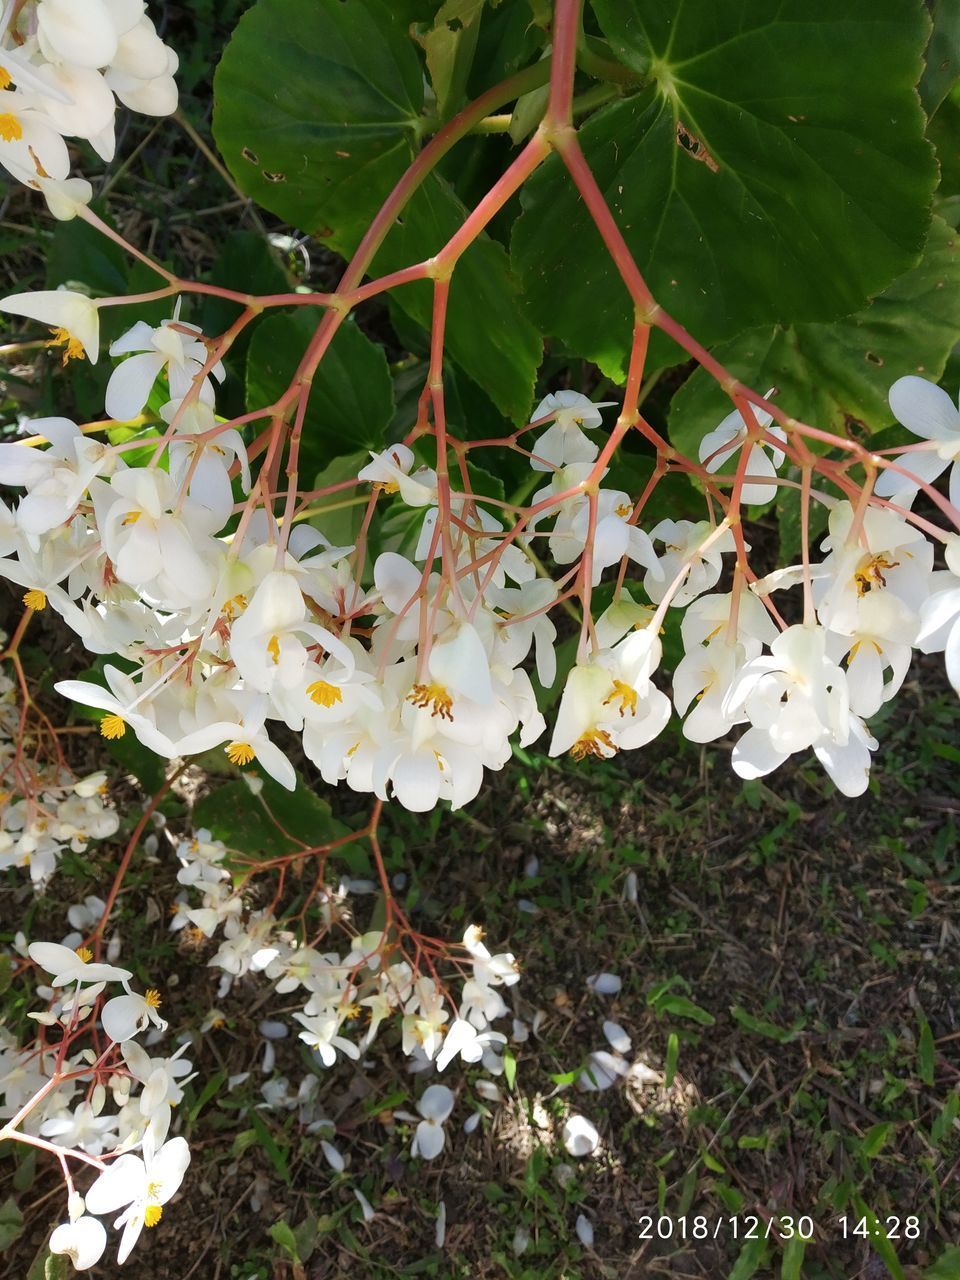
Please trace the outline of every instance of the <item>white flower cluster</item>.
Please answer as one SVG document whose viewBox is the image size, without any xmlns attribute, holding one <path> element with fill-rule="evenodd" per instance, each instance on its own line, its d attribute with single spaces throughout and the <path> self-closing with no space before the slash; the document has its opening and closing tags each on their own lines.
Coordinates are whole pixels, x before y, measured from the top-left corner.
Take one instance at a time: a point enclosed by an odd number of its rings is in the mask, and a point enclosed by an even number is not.
<svg viewBox="0 0 960 1280">
<path fill-rule="evenodd" d="M 0 24 L 0 163 L 16 180 L 42 192 L 54 217 L 68 219 L 91 199 L 92 189 L 86 180 L 71 177 L 67 138 L 86 140 L 102 159 L 109 162 L 114 156 L 117 100 L 129 109 L 151 116 L 165 116 L 176 110 L 178 94 L 173 77 L 178 67 L 177 55 L 159 37 L 142 0 L 8 0 Z"/>
<path fill-rule="evenodd" d="M 42 889 L 52 875 L 65 848 L 79 853 L 86 850 L 90 841 L 110 838 L 118 829 L 119 817 L 106 800 L 107 778 L 101 771 L 78 780 L 67 768 L 53 760 L 42 760 L 30 736 L 24 734 L 18 684 L 6 675 L 0 674 L 0 871 L 12 867 L 28 868 L 33 885 Z"/>
<path fill-rule="evenodd" d="M 550 477 L 517 525 L 506 529 L 477 496 L 458 491 L 399 442 L 361 468 L 356 481 L 424 513 L 413 556 L 384 550 L 372 565 L 372 588 L 356 578 L 364 549 L 333 545 L 314 524 L 295 523 L 274 462 L 253 481 L 242 436 L 215 413 L 216 384 L 224 372 L 201 332 L 178 315 L 155 328 L 140 322 L 110 348 L 121 359 L 106 388 L 106 413 L 119 421 L 137 418 L 159 379 L 170 395 L 158 412 L 168 427 L 149 462 L 127 466 L 124 452 L 144 443 L 104 445 L 61 417 L 31 424 L 51 442 L 47 450 L 0 444 L 0 472 L 26 491 L 14 511 L 0 507 L 0 573 L 25 587 L 28 606 L 56 608 L 92 652 L 121 655 L 126 667 L 105 666 L 108 688 L 68 679 L 56 687 L 67 696 L 103 711 L 102 734 L 117 738 L 128 731 L 168 759 L 222 747 L 233 765 L 258 765 L 287 788 L 295 787 L 296 772 L 268 729 L 274 721 L 301 735 L 303 751 L 326 779 L 423 812 L 444 799 L 459 807 L 477 795 L 486 769 L 501 769 L 511 756 L 513 735 L 526 747 L 546 728 L 526 666 L 531 655 L 544 688 L 555 680 L 557 631 L 549 614 L 569 594 L 586 600 L 606 569 L 639 565 L 647 604 L 619 589 L 612 606 L 588 624 L 557 713 L 549 752 L 604 758 L 652 741 L 671 717 L 671 700 L 653 681 L 661 656 L 660 629 L 668 609 L 683 609 L 684 658 L 675 673 L 672 698 L 689 738 L 704 743 L 746 724 L 733 766 L 745 778 L 765 774 L 796 752 L 813 750 L 845 794 L 866 788 L 873 740 L 863 723 L 902 683 L 913 647 L 947 650 L 948 672 L 960 686 L 957 538 L 944 534 L 951 573 L 934 572 L 934 545 L 909 517 L 909 502 L 935 462 L 941 470 L 960 449 L 957 411 L 946 423 L 940 391 L 919 379 L 902 379 L 891 392 L 895 409 L 927 439 L 882 475 L 898 501 L 874 498 L 856 508 L 834 498 L 826 560 L 749 584 L 741 565 L 728 592 L 715 591 L 737 548 L 729 522 L 666 519 L 644 532 L 629 493 L 603 487 L 598 445 L 586 433 L 602 425 L 600 408 L 575 391 L 548 395 L 533 417 L 547 426 L 530 447 L 531 468 Z M 704 437 L 699 453 L 709 475 L 749 446 L 740 477 L 741 502 L 771 499 L 787 440 L 762 412 L 750 429 L 737 412 Z M 0 307 L 47 322 L 65 335 L 68 354 L 98 354 L 98 304 L 63 290 L 5 298 Z M 804 622 L 789 628 L 772 605 L 769 592 L 800 583 L 805 594 Z M 548 577 L 535 552 L 543 540 L 558 571 Z M 933 395 L 941 413 L 935 421 L 923 397 Z"/>
<path fill-rule="evenodd" d="M 133 1038 L 145 1030 L 164 1031 L 167 1024 L 158 1016 L 159 992 L 150 989 L 142 996 L 131 989 L 132 973 L 112 964 L 95 962 L 90 950 L 37 941 L 25 949 L 31 960 L 52 978 L 36 990 L 48 1007 L 29 1015 L 44 1028 L 59 1027 L 63 1037 L 57 1046 L 39 1042 L 21 1049 L 6 1032 L 0 1035 L 0 1138 L 23 1142 L 60 1156 L 68 1193 L 68 1220 L 53 1230 L 50 1251 L 69 1256 L 78 1270 L 96 1265 L 107 1246 L 107 1231 L 99 1218 L 119 1213 L 112 1226 L 121 1232 L 117 1261 L 125 1262 L 145 1226 L 149 1228 L 159 1223 L 165 1204 L 178 1190 L 191 1157 L 184 1137 L 169 1137 L 171 1110 L 183 1097 L 183 1087 L 191 1078 L 191 1065 L 183 1056 L 186 1044 L 168 1057 L 154 1057 Z M 98 1008 L 106 1048 L 96 1050 L 82 1040 L 108 984 L 120 984 L 122 990 Z M 82 1196 L 74 1187 L 70 1161 L 97 1168 L 99 1176 Z"/>
<path fill-rule="evenodd" d="M 300 992 L 304 1008 L 293 1016 L 302 1028 L 298 1034 L 325 1067 L 332 1067 L 341 1056 L 357 1061 L 369 1048 L 384 1025 L 398 1021 L 403 1054 L 411 1060 L 411 1070 L 443 1069 L 456 1058 L 500 1072 L 500 1053 L 507 1037 L 489 1026 L 510 1012 L 498 988 L 515 985 L 520 972 L 513 954 L 491 954 L 483 942 L 483 930 L 471 925 L 462 941 L 470 962 L 470 975 L 464 978 L 455 1013 L 450 1007 L 449 997 L 437 978 L 417 972 L 401 954 L 389 931 L 376 930 L 350 937 L 347 951 L 323 950 L 302 943 L 267 911 L 246 912 L 223 861 L 228 850 L 203 829 L 192 838 L 178 843 L 178 882 L 199 897 L 199 905 L 191 905 L 186 895 L 177 902 L 171 922 L 172 930 L 191 928 L 207 939 L 222 927 L 222 942 L 209 964 L 224 971 L 219 994 L 224 997 L 237 977 L 256 972 L 272 983 L 279 996 Z M 316 900 L 325 929 L 347 923 L 346 888 L 324 890 Z M 363 1013 L 368 1021 L 361 1034 L 347 1034 Z"/>
</svg>

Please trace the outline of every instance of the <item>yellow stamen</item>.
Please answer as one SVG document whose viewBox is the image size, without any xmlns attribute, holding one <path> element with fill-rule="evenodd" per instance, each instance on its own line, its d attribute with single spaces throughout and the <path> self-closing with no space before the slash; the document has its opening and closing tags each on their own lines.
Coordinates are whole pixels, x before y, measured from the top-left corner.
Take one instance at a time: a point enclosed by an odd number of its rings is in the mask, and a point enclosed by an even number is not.
<svg viewBox="0 0 960 1280">
<path fill-rule="evenodd" d="M 414 684 L 406 699 L 413 705 L 422 709 L 430 708 L 432 716 L 448 720 L 452 722 L 454 718 L 452 710 L 452 697 L 443 686 L 435 683 L 428 684 Z"/>
<path fill-rule="evenodd" d="M 141 517 L 142 513 L 141 511 L 131 510 L 126 513 L 121 523 L 124 526 L 136 524 Z"/>
<path fill-rule="evenodd" d="M 899 566 L 899 562 L 891 562 L 882 554 L 871 558 L 855 572 L 854 577 L 858 597 L 861 598 L 876 586 L 887 587 L 884 571 Z"/>
<path fill-rule="evenodd" d="M 47 605 L 47 598 L 45 593 L 39 589 L 30 589 L 24 595 L 22 599 L 25 606 L 34 611 L 41 611 L 45 609 Z"/>
<path fill-rule="evenodd" d="M 323 680 L 318 680 L 307 687 L 307 694 L 313 702 L 327 709 L 343 701 L 342 692 L 340 688 Z"/>
<path fill-rule="evenodd" d="M 6 68 L 0 67 L 0 90 L 8 89 L 12 83 L 12 78 Z"/>
<path fill-rule="evenodd" d="M 110 713 L 101 718 L 100 725 L 100 732 L 103 737 L 109 740 L 115 740 L 123 737 L 126 731 L 126 725 L 122 717 L 115 713 Z"/>
<path fill-rule="evenodd" d="M 344 1016 L 347 1021 L 353 1021 L 359 1017 L 361 1013 L 361 1009 L 359 1005 L 353 1002 L 344 1009 Z"/>
<path fill-rule="evenodd" d="M 75 948 L 75 954 L 85 963 L 90 962 L 93 958 L 93 952 L 88 948 L 84 946 Z"/>
<path fill-rule="evenodd" d="M 606 759 L 610 755 L 616 754 L 618 749 L 612 740 L 608 732 L 604 730 L 592 729 L 585 732 L 572 746 L 570 753 L 574 760 L 579 761 L 588 756 L 592 756 L 599 759 Z"/>
<path fill-rule="evenodd" d="M 16 116 L 11 113 L 0 114 L 0 137 L 4 142 L 18 141 L 22 139 L 23 135 L 22 125 Z M 0 86 L 5 89 L 11 80 L 5 71 L 0 71 L 0 75 L 6 76 L 6 84 Z"/>
<path fill-rule="evenodd" d="M 245 766 L 255 759 L 255 752 L 250 744 L 243 742 L 231 742 L 225 749 L 228 758 L 232 764 L 240 766 Z"/>
<path fill-rule="evenodd" d="M 376 482 L 371 486 L 375 489 L 386 494 L 393 494 L 399 492 L 399 483 L 395 481 L 383 481 L 381 482 Z"/>
<path fill-rule="evenodd" d="M 240 593 L 225 601 L 221 608 L 221 612 L 226 619 L 231 622 L 242 612 L 246 609 L 248 602 L 247 598 L 244 594 Z"/>
<path fill-rule="evenodd" d="M 614 679 L 612 692 L 608 698 L 604 700 L 604 706 L 619 702 L 619 713 L 621 717 L 625 716 L 629 710 L 630 715 L 636 713 L 638 697 L 637 691 L 627 683 Z"/>
<path fill-rule="evenodd" d="M 631 513 L 633 508 L 629 503 L 622 503 L 615 508 L 615 512 L 619 517 L 624 518 L 628 517 Z"/>
<path fill-rule="evenodd" d="M 65 366 L 70 360 L 83 358 L 85 353 L 83 344 L 66 329 L 62 327 L 57 327 L 50 330 L 54 336 L 45 344 L 49 347 L 64 346 L 64 350 L 62 358 L 62 362 Z"/>
<path fill-rule="evenodd" d="M 144 1211 L 144 1224 L 147 1228 L 151 1228 L 157 1225 L 161 1221 L 163 1210 L 159 1204 L 148 1204 Z"/>
<path fill-rule="evenodd" d="M 267 645 L 267 651 L 273 661 L 274 665 L 278 665 L 280 660 L 280 642 L 277 635 L 272 635 Z"/>
<path fill-rule="evenodd" d="M 157 1009 L 161 1006 L 162 1000 L 160 992 L 157 989 L 151 988 L 145 992 L 144 999 L 146 1004 L 151 1008 Z"/>
</svg>

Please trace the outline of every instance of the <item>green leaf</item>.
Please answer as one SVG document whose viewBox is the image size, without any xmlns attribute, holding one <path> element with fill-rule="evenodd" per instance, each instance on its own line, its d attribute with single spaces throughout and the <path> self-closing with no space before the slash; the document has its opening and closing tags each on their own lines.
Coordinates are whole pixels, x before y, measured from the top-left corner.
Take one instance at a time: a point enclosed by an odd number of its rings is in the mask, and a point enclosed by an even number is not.
<svg viewBox="0 0 960 1280">
<path fill-rule="evenodd" d="M 672 994 L 666 994 L 657 999 L 654 1005 L 655 1010 L 658 1014 L 686 1018 L 706 1026 L 713 1026 L 716 1020 L 708 1011 L 697 1005 L 685 996 Z"/>
<path fill-rule="evenodd" d="M 292 1228 L 285 1221 L 281 1220 L 272 1225 L 269 1229 L 269 1234 L 272 1240 L 287 1252 L 293 1261 L 297 1263 L 301 1263 L 296 1237 Z"/>
<path fill-rule="evenodd" d="M 508 1089 L 512 1091 L 515 1083 L 517 1066 L 516 1059 L 511 1050 L 508 1047 L 504 1052 L 503 1057 L 504 1073 L 505 1079 Z"/>
<path fill-rule="evenodd" d="M 12 1197 L 8 1197 L 0 1206 L 0 1250 L 7 1250 L 22 1234 L 24 1227 L 23 1215 Z"/>
<path fill-rule="evenodd" d="M 51 1254 L 45 1259 L 43 1273 L 43 1280 L 67 1280 L 71 1270 L 67 1256 L 62 1254 Z"/>
<path fill-rule="evenodd" d="M 810 424 L 843 435 L 851 419 L 876 431 L 893 421 L 887 399 L 889 387 L 899 377 L 913 373 L 938 381 L 960 330 L 960 235 L 935 217 L 921 261 L 859 312 L 833 324 L 808 323 L 788 328 L 753 329 L 713 348 L 712 354 L 735 375 L 763 393 L 771 386 L 778 388 L 777 404 L 788 414 Z M 670 415 L 670 441 L 680 450 L 695 459 L 702 436 L 730 412 L 730 401 L 714 378 L 698 368 L 674 398 Z"/>
<path fill-rule="evenodd" d="M 274 249 L 263 235 L 247 230 L 237 230 L 228 236 L 210 272 L 210 283 L 239 292 L 261 295 L 290 292 L 291 282 Z M 205 299 L 198 321 L 206 336 L 215 336 L 224 332 L 238 317 L 242 308 L 226 299 L 212 296 Z M 249 326 L 240 335 L 231 349 L 232 354 L 244 350 L 252 332 Z"/>
<path fill-rule="evenodd" d="M 934 23 L 926 53 L 924 70 L 919 87 L 921 100 L 928 115 L 934 114 L 951 88 L 960 76 L 960 3 L 956 0 L 937 0 L 933 9 Z"/>
<path fill-rule="evenodd" d="M 780 1275 L 780 1280 L 802 1280 L 803 1263 L 807 1242 L 799 1236 L 794 1236 L 785 1243 Z"/>
<path fill-rule="evenodd" d="M 768 1243 L 761 1235 L 747 1240 L 740 1252 L 733 1267 L 726 1280 L 749 1280 L 768 1256 Z"/>
<path fill-rule="evenodd" d="M 889 1239 L 882 1223 L 859 1195 L 853 1195 L 853 1203 L 858 1214 L 866 1220 L 870 1235 L 870 1241 L 873 1249 L 883 1262 L 893 1280 L 905 1280 L 905 1273 L 898 1259 L 896 1251 Z"/>
<path fill-rule="evenodd" d="M 394 413 L 393 389 L 385 354 L 349 319 L 340 326 L 319 365 L 310 390 L 302 440 L 299 472 L 310 480 L 335 457 L 362 449 L 379 449 L 383 445 L 385 428 Z M 321 314 L 316 308 L 305 308 L 269 317 L 260 324 L 249 347 L 246 374 L 246 393 L 249 409 L 270 405 L 287 389 L 316 329 Z"/>
<path fill-rule="evenodd" d="M 711 342 L 757 324 L 832 319 L 855 310 L 918 259 L 926 230 L 936 171 L 915 89 L 930 23 L 920 0 L 787 0 L 773 8 L 762 0 L 594 0 L 594 8 L 613 49 L 628 66 L 653 78 L 641 93 L 598 111 L 580 131 L 581 144 L 654 297 L 702 341 Z M 513 239 L 513 254 L 536 320 L 617 379 L 622 379 L 632 331 L 630 300 L 578 195 L 556 155 L 529 181 Z M 659 342 L 650 362 L 680 357 Z"/>
<path fill-rule="evenodd" d="M 336 546 L 353 546 L 361 526 L 369 495 L 368 487 L 362 484 L 351 490 L 345 490 L 318 498 L 311 506 L 317 508 L 317 513 L 309 519 Z M 363 450 L 336 458 L 315 477 L 312 488 L 318 490 L 354 479 L 359 471 L 370 461 L 369 451 Z"/>
<path fill-rule="evenodd" d="M 275 1170 L 284 1182 L 289 1182 L 290 1176 L 287 1152 L 279 1146 L 272 1133 L 259 1113 L 255 1110 L 251 1110 L 249 1114 L 252 1127 L 255 1132 L 258 1143 L 266 1153 Z"/>
<path fill-rule="evenodd" d="M 433 26 L 421 40 L 426 54 L 427 66 L 437 103 L 437 109 L 440 120 L 446 121 L 466 103 L 466 86 L 475 55 L 485 0 L 446 0 L 437 14 Z"/>
<path fill-rule="evenodd" d="M 801 1019 L 798 1024 L 791 1028 L 782 1028 L 767 1020 L 753 1016 L 741 1006 L 735 1005 L 730 1008 L 731 1014 L 736 1021 L 747 1030 L 754 1033 L 776 1041 L 781 1044 L 786 1044 L 792 1042 L 802 1029 L 805 1020 Z"/>
<path fill-rule="evenodd" d="M 920 1030 L 919 1034 L 917 1055 L 918 1059 L 918 1073 L 922 1082 L 928 1086 L 934 1085 L 935 1069 L 935 1045 L 931 1027 L 923 1012 L 918 1009 L 917 1014 Z"/>
<path fill-rule="evenodd" d="M 268 777 L 262 777 L 263 785 L 258 797 L 253 796 L 246 781 L 239 780 L 222 785 L 200 799 L 193 809 L 194 827 L 208 829 L 231 849 L 252 855 L 280 856 L 298 848 L 298 841 L 307 846 L 324 844 L 349 833 L 349 828 L 332 817 L 329 804 L 317 794 L 299 777 L 297 789 L 291 793 Z M 359 845 L 348 844 L 337 848 L 335 856 L 355 874 L 368 870 L 368 858 Z"/>
<path fill-rule="evenodd" d="M 320 237 L 347 255 L 413 157 L 423 99 L 423 78 L 416 50 L 388 4 L 377 0 L 259 0 L 239 21 L 214 78 L 213 134 L 230 171 L 243 192 L 280 217 Z"/>
<path fill-rule="evenodd" d="M 955 1280 L 960 1273 L 960 1247 L 949 1246 L 932 1265 L 923 1272 L 923 1280 Z"/>
<path fill-rule="evenodd" d="M 78 217 L 70 221 L 57 221 L 47 259 L 47 287 L 54 288 L 63 285 L 83 284 L 94 294 L 114 296 L 128 293 L 127 258 L 122 248 L 95 228 Z M 151 288 L 156 288 L 162 281 L 151 271 Z M 133 323 L 132 317 L 124 327 Z"/>
<path fill-rule="evenodd" d="M 521 308 L 518 287 L 503 247 L 483 234 L 462 255 L 451 280 L 445 337 L 447 354 L 488 394 L 498 409 L 517 424 L 526 420 L 531 408 L 535 378 L 542 354 L 541 337 Z M 437 174 L 431 174 L 411 199 L 374 260 L 373 275 L 386 274 L 435 255 L 464 222 L 468 211 L 451 186 Z M 394 296 L 397 305 L 429 332 L 433 306 L 433 285 L 428 282 L 417 282 L 400 288 Z"/>
<path fill-rule="evenodd" d="M 668 1035 L 664 1069 L 664 1086 L 669 1089 L 673 1083 L 677 1070 L 679 1058 L 679 1038 L 676 1032 L 671 1031 Z"/>
<path fill-rule="evenodd" d="M 859 1153 L 866 1158 L 873 1158 L 877 1156 L 887 1141 L 894 1128 L 893 1123 L 886 1122 L 873 1125 L 865 1134 L 859 1145 Z"/>
</svg>

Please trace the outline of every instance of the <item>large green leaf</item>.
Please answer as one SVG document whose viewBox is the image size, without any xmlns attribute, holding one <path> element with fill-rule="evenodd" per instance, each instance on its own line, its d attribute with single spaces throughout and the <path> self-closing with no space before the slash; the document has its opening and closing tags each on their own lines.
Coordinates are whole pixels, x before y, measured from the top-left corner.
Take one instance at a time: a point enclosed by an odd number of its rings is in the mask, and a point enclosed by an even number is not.
<svg viewBox="0 0 960 1280">
<path fill-rule="evenodd" d="M 214 132 L 226 160 L 241 189 L 269 210 L 306 229 L 345 256 L 353 252 L 378 209 L 414 156 L 422 101 L 422 73 L 413 42 L 379 0 L 260 0 L 241 21 L 216 74 Z M 505 251 L 484 234 L 461 258 L 452 284 L 447 331 L 448 352 L 515 422 L 523 419 L 531 406 L 533 384 L 542 349 L 538 333 L 522 312 Z M 432 173 L 402 211 L 374 262 L 373 275 L 399 269 L 436 254 L 467 217 L 466 208 L 446 181 Z M 422 283 L 398 290 L 397 301 L 420 325 L 430 328 L 432 286 Z M 462 77 L 451 70 L 450 93 L 457 94 Z"/>
<path fill-rule="evenodd" d="M 877 431 L 893 422 L 886 395 L 891 384 L 905 374 L 918 374 L 937 381 L 960 334 L 960 235 L 938 218 L 934 220 L 921 263 L 900 277 L 864 309 L 834 324 L 801 324 L 788 328 L 753 329 L 713 348 L 713 354 L 735 375 L 757 390 L 778 389 L 777 403 L 790 415 L 817 427 L 842 434 L 851 421 Z M 670 439 L 681 451 L 696 458 L 700 439 L 730 411 L 729 399 L 710 375 L 698 369 L 674 398 L 670 416 Z"/>
<path fill-rule="evenodd" d="M 242 190 L 271 212 L 321 237 L 343 254 L 352 250 L 383 200 L 412 159 L 423 100 L 422 72 L 415 48 L 388 4 L 378 0 L 259 0 L 240 21 L 218 67 L 214 84 L 214 135 L 227 164 Z"/>
<path fill-rule="evenodd" d="M 532 405 L 534 383 L 542 352 L 540 335 L 523 312 L 505 249 L 484 234 L 462 255 L 451 281 L 445 339 L 448 354 L 488 394 L 500 411 L 515 422 L 525 421 Z M 468 212 L 451 187 L 442 177 L 432 173 L 412 198 L 375 259 L 374 274 L 396 270 L 434 255 L 462 224 Z M 419 282 L 399 288 L 393 296 L 397 304 L 424 328 L 430 329 L 434 290 L 430 282 Z"/>
<path fill-rule="evenodd" d="M 199 800 L 193 810 L 194 827 L 207 829 L 231 849 L 256 856 L 269 857 L 281 856 L 297 849 L 298 842 L 310 846 L 331 842 L 348 834 L 350 829 L 332 816 L 330 806 L 298 776 L 298 785 L 291 794 L 270 778 L 262 778 L 263 785 L 257 798 L 253 797 L 246 782 L 241 779 L 221 785 Z M 352 843 L 340 847 L 337 857 L 353 872 L 364 871 L 369 864 L 363 847 Z"/>
<path fill-rule="evenodd" d="M 385 427 L 392 417 L 394 406 L 392 385 L 385 355 L 350 319 L 341 325 L 321 361 L 311 387 L 304 426 L 299 471 L 309 481 L 335 457 L 362 449 L 377 449 L 383 446 Z M 247 400 L 250 409 L 271 405 L 286 390 L 314 333 L 321 313 L 315 308 L 302 308 L 295 312 L 274 315 L 259 324 L 249 347 L 246 372 Z"/>
<path fill-rule="evenodd" d="M 915 87 L 930 22 L 919 0 L 785 0 L 773 7 L 768 0 L 594 0 L 594 9 L 613 48 L 625 63 L 651 81 L 640 94 L 599 111 L 581 130 L 581 142 L 608 202 L 657 299 L 702 340 L 714 341 L 760 323 L 831 319 L 852 312 L 916 261 L 924 241 L 936 172 Z M 536 319 L 615 377 L 622 377 L 631 332 L 629 300 L 579 198 L 556 156 L 528 183 L 512 246 Z M 661 342 L 654 358 L 669 355 Z"/>
</svg>

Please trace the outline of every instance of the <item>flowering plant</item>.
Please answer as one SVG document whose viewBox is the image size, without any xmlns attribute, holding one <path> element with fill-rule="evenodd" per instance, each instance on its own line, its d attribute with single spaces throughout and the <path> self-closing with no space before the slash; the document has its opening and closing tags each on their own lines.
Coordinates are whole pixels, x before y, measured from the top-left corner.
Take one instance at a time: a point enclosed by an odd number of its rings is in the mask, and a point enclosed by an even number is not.
<svg viewBox="0 0 960 1280">
<path fill-rule="evenodd" d="M 960 327 L 960 276 L 953 230 L 931 210 L 937 170 L 916 85 L 929 25 L 920 0 L 858 0 L 835 14 L 792 0 L 772 18 L 759 2 L 604 0 L 531 3 L 524 19 L 483 1 L 387 6 L 379 0 L 259 0 L 244 14 L 216 72 L 214 134 L 238 190 L 347 260 L 329 288 L 291 281 L 266 240 L 249 251 L 266 287 L 188 279 L 116 229 L 85 179 L 71 175 L 69 138 L 112 160 L 117 106 L 158 117 L 175 111 L 177 62 L 138 0 L 13 0 L 3 13 L 0 165 L 41 196 L 61 226 L 96 230 L 136 271 L 137 286 L 115 294 L 74 279 L 0 298 L 0 310 L 29 335 L 46 328 L 66 367 L 94 367 L 100 396 L 92 422 L 61 414 L 26 420 L 0 444 L 0 575 L 16 586 L 26 611 L 4 652 L 25 717 L 32 703 L 19 652 L 31 616 L 52 610 L 97 662 L 94 672 L 56 680 L 57 694 L 94 713 L 106 744 L 137 743 L 165 763 L 164 792 L 196 756 L 241 773 L 253 791 L 306 788 L 303 772 L 371 798 L 369 821 L 255 862 L 204 828 L 171 839 L 181 887 L 173 925 L 218 942 L 223 996 L 244 975 L 261 972 L 282 995 L 304 990 L 298 1035 L 324 1066 L 362 1054 L 385 1019 L 397 1015 L 403 1049 L 420 1069 L 461 1059 L 496 1069 L 514 957 L 490 953 L 473 927 L 457 949 L 423 937 L 394 900 L 377 837 L 383 805 L 420 813 L 473 801 L 488 774 L 542 737 L 552 755 L 596 763 L 654 742 L 674 715 L 697 744 L 733 737 L 732 769 L 754 780 L 811 751 L 846 797 L 869 788 L 874 717 L 904 684 L 916 652 L 944 654 L 948 679 L 960 691 L 960 414 L 938 382 Z M 160 1026 L 155 999 L 129 989 L 130 972 L 87 956 L 34 940 L 25 957 L 54 975 L 42 1024 L 63 1031 L 49 1076 L 46 1047 L 27 1050 L 37 1089 L 26 1110 L 8 1099 L 3 1136 L 78 1152 L 102 1171 L 80 1205 L 64 1160 L 71 1213 L 50 1245 L 85 1266 L 105 1244 L 99 1217 L 121 1210 L 120 1262 L 178 1187 L 189 1155 L 167 1129 L 185 1059 L 150 1060 L 132 1037 Z M 4 793 L 0 857 L 45 884 L 63 845 L 114 834 L 98 776 L 73 783 L 57 761 L 32 771 L 14 748 Z M 327 861 L 357 841 L 369 848 L 384 919 L 361 932 Z M 420 1099 L 413 1153 L 437 1155 L 454 1096 L 436 1083 Z M 943 293 L 902 344 L 883 320 L 938 289 Z M 91 936 L 97 948 L 156 797 L 135 831 Z M 318 867 L 306 907 L 285 913 L 285 876 Z M 363 308 L 388 297 L 389 340 L 373 342 Z M 272 905 L 250 908 L 242 890 L 267 874 L 277 881 Z M 69 1053 L 84 1019 L 105 1039 L 80 1060 Z M 455 145 L 479 147 L 473 175 L 457 175 L 448 158 Z M 858 35 L 835 61 L 818 52 L 854 22 Z M 464 987 L 454 1002 L 437 967 L 451 959 Z M 90 1095 L 71 1109 L 62 1088 L 88 1076 Z M 931 115 L 947 90 L 926 79 L 920 91 Z M 477 40 L 493 31 L 501 51 L 485 66 Z M 849 131 L 846 100 L 859 94 L 864 124 Z M 777 90 L 758 85 L 757 66 L 774 62 Z M 371 1020 L 362 1037 L 349 1028 L 362 1008 Z M 102 1115 L 109 1087 L 120 1111 Z"/>
</svg>

